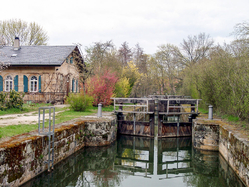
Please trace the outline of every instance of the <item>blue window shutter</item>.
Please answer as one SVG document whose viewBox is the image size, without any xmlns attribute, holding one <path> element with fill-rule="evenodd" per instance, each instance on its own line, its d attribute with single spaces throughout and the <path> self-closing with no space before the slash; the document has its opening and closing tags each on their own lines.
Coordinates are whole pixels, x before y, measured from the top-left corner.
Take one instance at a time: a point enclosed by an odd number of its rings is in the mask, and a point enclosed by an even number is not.
<svg viewBox="0 0 249 187">
<path fill-rule="evenodd" d="M 78 80 L 76 80 L 76 92 L 78 92 Z"/>
<path fill-rule="evenodd" d="M 41 92 L 41 74 L 39 77 L 39 81 L 38 85 L 39 83 L 39 89 L 38 87 L 39 90 L 37 91 Z"/>
<path fill-rule="evenodd" d="M 3 91 L 3 78 L 0 74 L 0 91 Z"/>
<path fill-rule="evenodd" d="M 70 60 L 70 64 L 73 64 L 73 57 L 71 57 Z"/>
<path fill-rule="evenodd" d="M 74 78 L 72 81 L 72 92 L 74 92 Z"/>
<path fill-rule="evenodd" d="M 74 78 L 72 81 L 72 92 L 74 92 Z"/>
<path fill-rule="evenodd" d="M 24 75 L 23 78 L 24 92 L 28 92 L 28 79 L 26 75 Z"/>
<path fill-rule="evenodd" d="M 14 78 L 14 90 L 18 92 L 18 76 L 17 74 Z"/>
</svg>

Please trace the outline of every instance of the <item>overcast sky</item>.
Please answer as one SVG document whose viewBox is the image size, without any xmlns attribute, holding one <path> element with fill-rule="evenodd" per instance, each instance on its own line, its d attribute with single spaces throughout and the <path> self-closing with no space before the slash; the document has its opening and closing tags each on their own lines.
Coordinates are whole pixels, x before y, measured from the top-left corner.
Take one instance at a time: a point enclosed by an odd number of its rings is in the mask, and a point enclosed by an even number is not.
<svg viewBox="0 0 249 187">
<path fill-rule="evenodd" d="M 6 0 L 1 3 L 0 20 L 14 19 L 21 19 L 28 22 L 36 22 L 48 33 L 49 39 L 48 45 L 69 45 L 75 43 L 81 43 L 83 52 L 85 47 L 91 45 L 95 42 L 104 42 L 111 39 L 117 48 L 122 42 L 127 41 L 130 47 L 134 47 L 138 42 L 144 50 L 146 54 L 151 54 L 155 53 L 158 45 L 170 43 L 178 45 L 189 35 L 197 35 L 201 32 L 208 34 L 218 43 L 229 42 L 234 38 L 230 35 L 234 26 L 238 23 L 249 20 L 249 0 L 152 0 L 124 0 L 122 1 L 116 0 L 45 0 L 40 1 L 32 0 Z"/>
</svg>

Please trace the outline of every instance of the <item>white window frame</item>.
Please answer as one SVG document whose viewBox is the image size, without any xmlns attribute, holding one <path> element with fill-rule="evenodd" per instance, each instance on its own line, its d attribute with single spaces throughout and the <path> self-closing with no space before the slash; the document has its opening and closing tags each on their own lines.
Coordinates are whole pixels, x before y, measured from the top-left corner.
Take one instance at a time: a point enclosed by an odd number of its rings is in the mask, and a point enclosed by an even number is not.
<svg viewBox="0 0 249 187">
<path fill-rule="evenodd" d="M 30 79 L 30 92 L 38 92 L 38 78 L 36 76 L 32 76 Z"/>
<path fill-rule="evenodd" d="M 5 91 L 7 92 L 11 92 L 9 91 L 13 89 L 13 80 L 11 76 L 9 75 L 8 75 L 5 80 Z"/>
</svg>

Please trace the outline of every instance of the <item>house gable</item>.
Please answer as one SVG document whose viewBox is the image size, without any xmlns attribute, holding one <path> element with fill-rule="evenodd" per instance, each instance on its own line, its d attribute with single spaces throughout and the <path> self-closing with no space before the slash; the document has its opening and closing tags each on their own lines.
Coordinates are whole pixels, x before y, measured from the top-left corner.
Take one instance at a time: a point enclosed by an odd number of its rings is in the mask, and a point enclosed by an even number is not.
<svg viewBox="0 0 249 187">
<path fill-rule="evenodd" d="M 79 92 L 79 83 L 78 85 L 79 74 L 78 69 L 75 64 L 80 60 L 81 63 L 84 63 L 83 58 L 77 46 L 22 46 L 15 51 L 13 47 L 5 46 L 0 49 L 0 60 L 10 65 L 9 67 L 0 73 L 0 91 L 6 91 L 6 85 L 7 85 L 5 81 L 7 76 L 11 76 L 13 80 L 11 88 L 21 92 L 25 92 L 25 100 L 33 100 L 30 95 L 36 99 L 34 100 L 38 100 L 43 97 L 38 97 L 39 93 L 42 94 L 46 93 L 44 98 L 46 101 L 47 94 L 52 93 L 59 93 L 62 98 L 65 98 L 64 94 L 68 94 L 68 92 Z"/>
</svg>

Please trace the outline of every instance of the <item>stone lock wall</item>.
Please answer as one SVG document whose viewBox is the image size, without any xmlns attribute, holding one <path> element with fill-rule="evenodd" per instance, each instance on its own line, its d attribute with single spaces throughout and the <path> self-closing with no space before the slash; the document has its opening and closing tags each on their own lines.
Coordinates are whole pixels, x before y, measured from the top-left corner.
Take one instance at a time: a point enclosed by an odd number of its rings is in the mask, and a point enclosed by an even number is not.
<svg viewBox="0 0 249 187">
<path fill-rule="evenodd" d="M 109 168 L 113 167 L 117 151 L 117 147 L 115 143 L 109 146 L 99 147 L 88 147 L 84 149 L 78 151 L 66 159 L 62 160 L 55 168 L 52 175 L 48 175 L 44 172 L 33 180 L 28 181 L 24 186 L 40 186 L 63 187 L 68 186 L 69 183 L 77 184 L 76 180 L 80 180 L 79 178 L 74 176 L 80 176 L 84 177 L 84 171 L 90 172 L 94 175 L 96 170 L 101 170 L 99 171 L 105 172 L 109 170 Z M 98 186 L 98 181 L 91 180 L 87 179 L 87 181 L 94 185 Z M 53 179 L 57 179 L 60 178 L 60 182 Z M 80 183 L 83 187 L 84 183 Z"/>
<path fill-rule="evenodd" d="M 13 136 L 12 141 L 1 143 L 0 148 L 0 186 L 18 186 L 24 183 L 48 169 L 48 164 L 44 163 L 48 160 L 48 136 L 26 135 L 27 136 L 22 138 L 14 137 Z M 109 118 L 89 119 L 77 119 L 60 124 L 58 128 L 55 131 L 55 141 L 54 148 L 55 156 L 54 165 L 85 146 L 101 146 L 108 145 L 115 141 L 117 130 L 115 117 L 107 117 Z"/>
<path fill-rule="evenodd" d="M 204 121 L 200 121 L 196 120 L 194 124 L 194 127 L 192 131 L 193 135 L 192 137 L 193 139 L 193 143 L 194 147 L 202 150 L 206 150 L 219 151 L 219 125 L 214 123 L 205 123 Z"/>
<path fill-rule="evenodd" d="M 223 126 L 220 126 L 220 132 L 219 147 L 219 151 L 221 154 L 233 169 L 246 185 L 249 186 L 249 142 L 243 138 L 242 138 L 237 134 Z"/>
<path fill-rule="evenodd" d="M 223 122 L 218 120 L 208 120 L 198 119 L 194 121 L 193 132 L 193 136 L 192 138 L 194 147 L 201 150 L 219 151 L 220 153 L 228 163 L 234 171 L 247 186 L 249 186 L 249 142 L 247 137 L 234 129 L 234 128 Z"/>
</svg>

